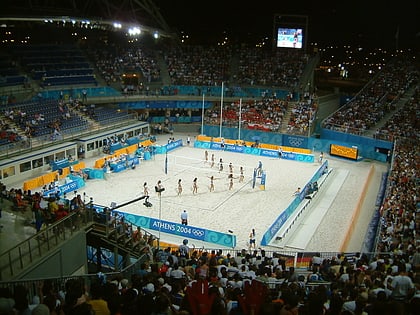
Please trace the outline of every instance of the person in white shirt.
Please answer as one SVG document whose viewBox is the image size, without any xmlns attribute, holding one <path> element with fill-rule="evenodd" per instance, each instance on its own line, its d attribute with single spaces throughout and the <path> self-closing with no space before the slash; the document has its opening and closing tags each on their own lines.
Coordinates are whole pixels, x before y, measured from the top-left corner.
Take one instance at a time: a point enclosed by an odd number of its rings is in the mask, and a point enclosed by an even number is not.
<svg viewBox="0 0 420 315">
<path fill-rule="evenodd" d="M 181 224 L 184 225 L 188 225 L 188 214 L 186 210 L 184 210 L 181 214 Z"/>
<path fill-rule="evenodd" d="M 174 265 L 174 267 L 170 273 L 170 277 L 174 279 L 183 279 L 185 276 L 186 275 L 181 266 L 178 266 Z"/>
<path fill-rule="evenodd" d="M 400 263 L 398 266 L 398 270 L 399 274 L 393 277 L 391 284 L 392 291 L 391 296 L 392 299 L 398 301 L 407 301 L 413 295 L 415 291 L 415 287 L 410 277 L 407 275 L 405 263 Z"/>
</svg>

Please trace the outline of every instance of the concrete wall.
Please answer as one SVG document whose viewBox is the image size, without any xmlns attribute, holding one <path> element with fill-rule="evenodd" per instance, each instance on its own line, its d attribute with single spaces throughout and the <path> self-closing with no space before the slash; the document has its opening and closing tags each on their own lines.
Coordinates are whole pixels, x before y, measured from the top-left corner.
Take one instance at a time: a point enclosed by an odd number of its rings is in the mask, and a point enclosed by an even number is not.
<svg viewBox="0 0 420 315">
<path fill-rule="evenodd" d="M 86 239 L 86 235 L 84 231 L 77 233 L 71 238 L 63 243 L 58 249 L 40 261 L 34 263 L 30 269 L 20 275 L 15 279 L 39 279 L 46 278 L 67 276 L 75 274 L 80 274 L 80 270 L 83 269 L 87 274 L 87 260 Z"/>
</svg>

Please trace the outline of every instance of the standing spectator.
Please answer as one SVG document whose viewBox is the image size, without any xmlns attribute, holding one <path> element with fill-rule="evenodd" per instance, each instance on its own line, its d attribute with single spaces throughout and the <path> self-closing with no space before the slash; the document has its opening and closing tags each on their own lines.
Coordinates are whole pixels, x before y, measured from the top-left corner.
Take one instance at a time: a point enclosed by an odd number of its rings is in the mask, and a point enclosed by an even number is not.
<svg viewBox="0 0 420 315">
<path fill-rule="evenodd" d="M 417 247 L 416 251 L 411 258 L 411 260 L 410 262 L 412 266 L 414 272 L 420 272 L 420 246 L 418 247 Z"/>
<path fill-rule="evenodd" d="M 87 91 L 88 90 L 84 89 L 82 91 L 82 102 L 87 102 Z"/>
<path fill-rule="evenodd" d="M 185 266 L 186 264 L 186 262 L 189 257 L 189 248 L 187 244 L 188 244 L 188 240 L 186 239 L 184 239 L 182 244 L 178 247 L 180 258 L 180 266 Z"/>
<path fill-rule="evenodd" d="M 251 248 L 255 249 L 256 247 L 256 233 L 254 228 L 253 228 L 250 233 L 249 238 L 249 246 L 250 250 Z"/>
<path fill-rule="evenodd" d="M 283 147 L 279 146 L 278 151 L 278 155 L 279 159 L 281 159 L 283 154 L 282 148 Z"/>
<path fill-rule="evenodd" d="M 97 282 L 93 282 L 91 286 L 90 291 L 90 299 L 86 302 L 91 305 L 95 315 L 110 315 L 111 313 L 108 307 L 108 303 L 104 299 L 104 288 L 102 284 Z"/>
<path fill-rule="evenodd" d="M 181 214 L 181 224 L 184 225 L 188 225 L 188 214 L 186 210 L 184 210 Z"/>
<path fill-rule="evenodd" d="M 406 303 L 411 299 L 415 291 L 415 287 L 411 279 L 406 272 L 406 267 L 405 263 L 399 263 L 398 268 L 398 275 L 394 276 L 391 283 L 392 292 L 390 297 L 397 302 Z"/>
<path fill-rule="evenodd" d="M 324 155 L 322 151 L 321 151 L 319 156 L 319 160 L 318 160 L 320 164 L 322 163 Z"/>
</svg>

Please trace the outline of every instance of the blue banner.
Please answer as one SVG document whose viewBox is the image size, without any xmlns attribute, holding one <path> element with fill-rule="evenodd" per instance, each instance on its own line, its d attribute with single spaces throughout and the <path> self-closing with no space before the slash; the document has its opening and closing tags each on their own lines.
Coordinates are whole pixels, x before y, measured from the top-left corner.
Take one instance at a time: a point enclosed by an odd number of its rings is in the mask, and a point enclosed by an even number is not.
<svg viewBox="0 0 420 315">
<path fill-rule="evenodd" d="M 222 148 L 221 149 L 221 145 L 220 143 L 212 142 L 210 144 L 210 149 L 215 150 L 221 150 Z"/>
<path fill-rule="evenodd" d="M 158 231 L 160 230 L 162 233 L 173 234 L 179 236 L 205 241 L 206 231 L 203 229 L 186 225 L 178 224 L 171 222 L 155 219 L 152 218 L 150 221 L 150 225 L 149 228 Z"/>
<path fill-rule="evenodd" d="M 51 162 L 51 166 L 52 170 L 53 171 L 64 168 L 69 167 L 70 164 L 67 158 L 65 159 L 59 160 Z"/>
<path fill-rule="evenodd" d="M 183 144 L 181 139 L 179 140 L 178 140 L 171 142 L 166 145 L 166 152 L 169 152 L 177 148 L 182 146 Z"/>
<path fill-rule="evenodd" d="M 125 170 L 126 168 L 125 162 L 121 162 L 123 163 L 111 163 L 111 168 L 112 172 L 116 172 L 115 173 Z"/>
<path fill-rule="evenodd" d="M 135 225 L 143 228 L 158 231 L 160 230 L 163 233 L 179 236 L 186 238 L 194 239 L 226 247 L 230 247 L 234 248 L 236 245 L 236 235 L 224 233 L 188 225 L 184 225 L 176 223 L 153 218 L 135 215 L 129 213 L 117 212 L 124 216 L 126 222 L 130 222 Z"/>
<path fill-rule="evenodd" d="M 164 154 L 168 152 L 172 151 L 177 148 L 182 146 L 183 144 L 182 140 L 180 139 L 175 141 L 174 141 L 162 146 L 152 146 L 152 150 L 154 150 L 154 153 L 157 154 Z"/>
<path fill-rule="evenodd" d="M 227 151 L 232 152 L 243 153 L 245 149 L 243 146 L 234 145 L 230 144 L 225 144 L 225 146 L 224 150 Z"/>
<path fill-rule="evenodd" d="M 79 180 L 72 180 L 68 182 L 65 184 L 61 185 L 58 187 L 59 191 L 59 195 L 61 195 L 66 194 L 72 191 L 78 190 L 80 188 L 85 186 L 84 180 L 80 178 L 80 182 Z M 54 189 L 46 191 L 43 194 L 43 196 L 48 197 L 56 194 L 56 190 Z"/>
<path fill-rule="evenodd" d="M 88 179 L 104 179 L 105 177 L 105 173 L 103 169 L 94 169 L 87 168 L 83 169 L 83 172 L 88 175 Z"/>
<path fill-rule="evenodd" d="M 139 158 L 135 156 L 133 157 L 128 157 L 126 161 L 124 161 L 116 163 L 111 163 L 110 165 L 112 172 L 116 172 L 114 173 L 120 172 L 127 169 L 127 168 L 131 168 L 132 164 L 137 165 L 139 164 Z"/>
<path fill-rule="evenodd" d="M 270 157 L 278 158 L 279 154 L 278 151 L 266 149 L 261 149 L 260 154 L 261 156 Z"/>
</svg>

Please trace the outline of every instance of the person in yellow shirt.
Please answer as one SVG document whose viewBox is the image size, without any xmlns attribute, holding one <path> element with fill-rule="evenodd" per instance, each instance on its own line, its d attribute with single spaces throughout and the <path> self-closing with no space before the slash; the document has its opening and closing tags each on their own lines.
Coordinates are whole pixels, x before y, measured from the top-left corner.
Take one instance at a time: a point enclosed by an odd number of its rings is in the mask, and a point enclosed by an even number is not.
<svg viewBox="0 0 420 315">
<path fill-rule="evenodd" d="M 108 306 L 107 302 L 103 299 L 103 287 L 100 283 L 96 282 L 93 282 L 90 288 L 90 294 L 91 298 L 86 302 L 91 305 L 95 315 L 110 315 L 111 313 L 108 307 Z"/>
</svg>

